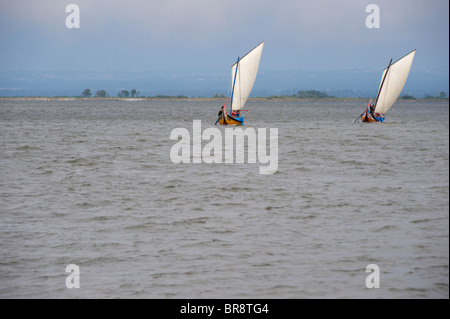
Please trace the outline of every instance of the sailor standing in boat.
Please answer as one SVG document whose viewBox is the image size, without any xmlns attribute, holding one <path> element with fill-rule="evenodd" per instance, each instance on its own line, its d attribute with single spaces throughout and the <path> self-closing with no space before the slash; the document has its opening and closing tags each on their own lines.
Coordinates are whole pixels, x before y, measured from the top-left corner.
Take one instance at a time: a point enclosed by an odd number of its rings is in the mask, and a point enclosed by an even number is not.
<svg viewBox="0 0 450 319">
<path fill-rule="evenodd" d="M 220 118 L 223 114 L 224 109 L 225 105 L 223 105 L 219 111 L 218 114 L 218 118 L 215 123 L 214 125 L 215 125 L 219 122 Z"/>
<path fill-rule="evenodd" d="M 224 108 L 224 106 L 222 106 L 218 113 L 218 117 L 222 116 Z"/>
<path fill-rule="evenodd" d="M 369 110 L 371 115 L 374 116 L 375 105 L 373 104 L 371 104 Z"/>
</svg>

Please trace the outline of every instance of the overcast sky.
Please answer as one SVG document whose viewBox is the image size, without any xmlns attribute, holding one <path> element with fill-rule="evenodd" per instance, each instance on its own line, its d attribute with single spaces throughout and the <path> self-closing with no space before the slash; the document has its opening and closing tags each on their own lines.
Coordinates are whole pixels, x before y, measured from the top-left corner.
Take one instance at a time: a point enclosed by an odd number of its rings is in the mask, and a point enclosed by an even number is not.
<svg viewBox="0 0 450 319">
<path fill-rule="evenodd" d="M 262 41 L 266 41 L 260 68 L 268 70 L 328 70 L 359 69 L 380 70 L 388 64 L 390 58 L 396 60 L 412 50 L 417 49 L 413 70 L 435 72 L 449 68 L 449 0 L 443 0 L 254 0 L 131 0 L 121 1 L 99 0 L 0 0 L 0 71 L 33 70 L 93 70 L 97 71 L 122 70 L 134 70 L 138 71 L 185 68 L 203 70 L 229 68 L 237 59 Z M 66 28 L 66 6 L 73 3 L 80 7 L 80 29 Z M 380 7 L 380 28 L 366 28 L 366 6 L 372 3 Z"/>
</svg>

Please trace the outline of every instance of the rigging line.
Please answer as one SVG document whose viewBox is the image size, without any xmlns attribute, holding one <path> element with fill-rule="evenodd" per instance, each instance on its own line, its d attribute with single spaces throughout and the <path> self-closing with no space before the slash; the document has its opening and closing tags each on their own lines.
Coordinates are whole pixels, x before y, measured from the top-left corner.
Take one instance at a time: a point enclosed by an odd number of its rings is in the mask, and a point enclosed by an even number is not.
<svg viewBox="0 0 450 319">
<path fill-rule="evenodd" d="M 396 60 L 395 62 L 391 63 L 391 66 L 395 64 L 401 60 L 415 51 L 417 50 L 415 49 L 410 52 L 406 54 L 402 57 Z"/>
<path fill-rule="evenodd" d="M 243 59 L 250 53 L 266 41 L 263 41 L 260 43 L 252 49 L 245 54 L 241 59 L 241 60 Z M 238 62 L 234 63 L 231 67 L 232 67 Z"/>
<path fill-rule="evenodd" d="M 232 91 L 231 93 L 232 79 L 229 83 L 229 85 L 226 95 L 227 97 L 231 97 L 231 95 Z"/>
<path fill-rule="evenodd" d="M 231 91 L 232 81 L 230 81 L 229 84 L 229 86 L 226 92 L 225 101 L 225 105 L 226 103 L 228 98 L 231 97 L 232 92 Z"/>
<path fill-rule="evenodd" d="M 241 105 L 242 101 L 242 96 L 241 81 L 241 73 L 239 65 L 238 64 L 239 70 L 238 69 L 239 75 L 239 108 L 240 108 L 244 105 Z"/>
<path fill-rule="evenodd" d="M 236 79 L 237 74 L 239 66 L 239 56 L 236 63 L 235 77 L 234 75 L 234 77 L 233 86 L 231 96 L 230 114 L 231 116 L 233 104 L 234 90 Z"/>
<path fill-rule="evenodd" d="M 390 66 L 391 66 L 392 61 L 392 57 L 387 68 L 381 84 L 380 87 L 379 91 L 378 92 L 375 104 L 376 107 L 379 97 L 379 96 L 383 87 L 383 85 L 389 71 Z"/>
</svg>

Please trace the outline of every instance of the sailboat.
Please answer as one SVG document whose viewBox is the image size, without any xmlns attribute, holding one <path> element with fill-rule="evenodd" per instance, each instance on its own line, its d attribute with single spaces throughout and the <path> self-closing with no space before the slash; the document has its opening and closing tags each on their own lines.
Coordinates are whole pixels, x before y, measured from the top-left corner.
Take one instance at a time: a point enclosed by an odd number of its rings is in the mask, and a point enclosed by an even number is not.
<svg viewBox="0 0 450 319">
<path fill-rule="evenodd" d="M 385 115 L 395 102 L 403 89 L 410 71 L 411 66 L 415 55 L 415 49 L 392 64 L 392 59 L 391 59 L 388 66 L 383 71 L 375 104 L 371 104 L 372 100 L 369 101 L 365 111 L 360 116 L 362 122 L 385 122 Z"/>
<path fill-rule="evenodd" d="M 243 112 L 248 112 L 248 110 L 242 110 L 250 94 L 256 79 L 264 44 L 264 40 L 240 59 L 238 56 L 237 62 L 232 66 L 231 71 L 232 80 L 231 98 L 229 112 L 227 112 L 226 105 L 226 101 L 219 113 L 216 124 L 225 125 L 244 125 L 244 116 L 248 113 L 243 114 Z"/>
</svg>

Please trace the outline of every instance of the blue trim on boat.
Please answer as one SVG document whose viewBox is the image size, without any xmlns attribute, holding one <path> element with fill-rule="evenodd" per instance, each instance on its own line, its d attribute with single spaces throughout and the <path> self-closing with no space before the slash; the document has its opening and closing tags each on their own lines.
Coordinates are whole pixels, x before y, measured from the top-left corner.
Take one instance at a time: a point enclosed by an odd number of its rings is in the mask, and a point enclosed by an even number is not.
<svg viewBox="0 0 450 319">
<path fill-rule="evenodd" d="M 385 120 L 385 115 L 383 114 L 382 113 L 379 117 L 375 116 L 374 115 L 375 120 L 377 120 L 379 122 L 384 122 Z"/>
</svg>

